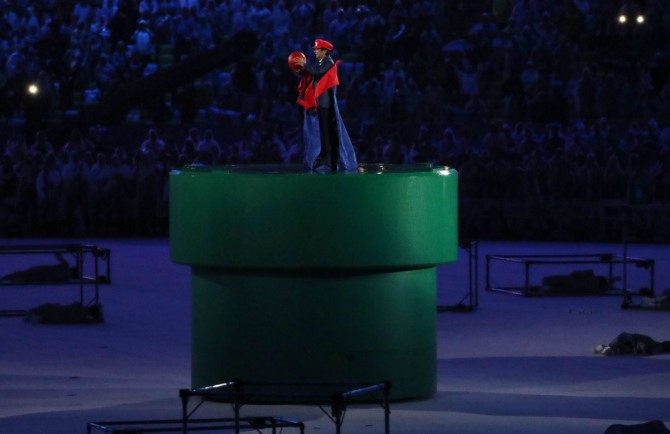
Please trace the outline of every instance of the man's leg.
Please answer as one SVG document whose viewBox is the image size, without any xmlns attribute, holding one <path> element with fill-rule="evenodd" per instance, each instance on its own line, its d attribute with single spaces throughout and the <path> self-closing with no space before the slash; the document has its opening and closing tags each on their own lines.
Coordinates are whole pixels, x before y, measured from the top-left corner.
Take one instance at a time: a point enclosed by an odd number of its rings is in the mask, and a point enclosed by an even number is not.
<svg viewBox="0 0 670 434">
<path fill-rule="evenodd" d="M 329 156 L 330 160 L 330 166 L 333 171 L 337 171 L 337 169 L 339 158 L 339 137 L 335 115 L 335 110 L 330 110 L 329 122 L 330 150 Z"/>
<path fill-rule="evenodd" d="M 320 160 L 322 165 L 328 166 L 332 171 L 336 171 L 339 155 L 337 128 L 334 115 L 334 110 L 327 108 L 319 108 L 318 110 L 321 144 Z"/>
</svg>

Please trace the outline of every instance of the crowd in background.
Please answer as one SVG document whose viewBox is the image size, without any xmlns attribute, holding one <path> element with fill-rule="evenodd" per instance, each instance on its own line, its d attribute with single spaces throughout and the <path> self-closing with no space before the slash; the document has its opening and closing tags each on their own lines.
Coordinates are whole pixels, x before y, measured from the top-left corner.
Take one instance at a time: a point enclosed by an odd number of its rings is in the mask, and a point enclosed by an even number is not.
<svg viewBox="0 0 670 434">
<path fill-rule="evenodd" d="M 298 78 L 286 65 L 287 54 L 296 49 L 310 55 L 314 37 L 321 36 L 335 44 L 334 58 L 342 60 L 338 93 L 341 109 L 361 163 L 450 165 L 459 171 L 460 234 L 463 239 L 538 239 L 619 241 L 624 237 L 656 242 L 670 240 L 670 49 L 670 5 L 661 0 L 492 0 L 443 2 L 430 0 L 277 0 L 82 0 L 77 2 L 20 0 L 0 5 L 0 122 L 5 128 L 0 171 L 0 236 L 52 235 L 164 235 L 168 224 L 168 173 L 186 164 L 301 164 L 301 112 L 295 101 Z M 49 136 L 52 119 L 77 109 L 80 98 L 103 99 L 124 85 L 212 47 L 242 30 L 256 33 L 260 42 L 252 58 L 214 71 L 189 86 L 166 93 L 161 111 L 139 106 L 129 117 L 129 124 L 74 128 L 66 138 Z M 24 92 L 33 81 L 41 89 L 37 95 Z M 616 19 L 621 12 L 630 17 L 625 24 Z M 642 13 L 645 24 L 636 24 L 634 18 Z"/>
</svg>

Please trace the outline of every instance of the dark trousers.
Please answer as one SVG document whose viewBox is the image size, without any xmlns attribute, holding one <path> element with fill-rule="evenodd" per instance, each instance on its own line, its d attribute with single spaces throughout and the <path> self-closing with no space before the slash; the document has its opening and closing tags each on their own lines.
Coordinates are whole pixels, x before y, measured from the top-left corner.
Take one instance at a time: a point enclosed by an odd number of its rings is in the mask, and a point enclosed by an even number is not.
<svg viewBox="0 0 670 434">
<path fill-rule="evenodd" d="M 646 335 L 634 333 L 622 332 L 609 344 L 615 354 L 632 354 L 649 355 L 660 354 L 670 352 L 670 341 L 659 342 Z"/>
<path fill-rule="evenodd" d="M 337 168 L 339 153 L 339 143 L 335 119 L 334 110 L 330 108 L 317 108 L 320 132 L 321 150 L 319 158 L 320 164 L 329 166 L 334 172 Z"/>
</svg>

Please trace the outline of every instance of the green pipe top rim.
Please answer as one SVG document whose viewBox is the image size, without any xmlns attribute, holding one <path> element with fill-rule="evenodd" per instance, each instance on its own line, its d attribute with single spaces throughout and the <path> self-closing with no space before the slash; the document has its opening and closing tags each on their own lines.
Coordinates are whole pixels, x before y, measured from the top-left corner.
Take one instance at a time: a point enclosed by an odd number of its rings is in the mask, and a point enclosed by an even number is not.
<svg viewBox="0 0 670 434">
<path fill-rule="evenodd" d="M 177 174 L 184 172 L 212 172 L 241 174 L 296 175 L 322 176 L 323 174 L 308 170 L 304 165 L 296 164 L 260 164 L 238 165 L 223 165 L 213 166 L 201 164 L 190 164 L 173 170 L 172 173 Z M 410 164 L 363 163 L 365 164 L 359 164 L 356 170 L 337 172 L 338 175 L 373 174 L 386 174 L 391 173 L 414 174 L 427 174 L 436 173 L 442 175 L 447 175 L 455 171 L 455 170 L 447 166 L 435 166 L 429 163 Z"/>
</svg>

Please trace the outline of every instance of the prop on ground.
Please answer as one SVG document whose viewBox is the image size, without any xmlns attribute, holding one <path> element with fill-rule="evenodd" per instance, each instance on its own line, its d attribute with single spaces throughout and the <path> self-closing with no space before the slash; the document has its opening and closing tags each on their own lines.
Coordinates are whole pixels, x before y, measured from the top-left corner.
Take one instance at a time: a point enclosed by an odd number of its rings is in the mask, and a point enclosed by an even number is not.
<svg viewBox="0 0 670 434">
<path fill-rule="evenodd" d="M 39 323 L 46 324 L 85 324 L 100 323 L 104 322 L 104 318 L 101 305 L 97 304 L 85 306 L 78 302 L 66 305 L 51 303 L 43 304 L 27 311 L 24 321 L 35 324 Z"/>
<path fill-rule="evenodd" d="M 578 270 L 566 275 L 555 275 L 545 276 L 542 280 L 542 286 L 539 292 L 550 294 L 585 294 L 604 293 L 611 289 L 611 285 L 606 276 L 596 276 L 593 270 Z"/>
<path fill-rule="evenodd" d="M 630 425 L 614 424 L 607 428 L 604 434 L 670 434 L 670 429 L 669 431 L 663 422 L 659 420 L 651 421 L 640 424 Z"/>
<path fill-rule="evenodd" d="M 640 305 L 645 308 L 654 309 L 670 309 L 670 289 L 665 289 L 661 295 L 655 297 L 651 296 L 646 296 L 642 297 Z"/>
<path fill-rule="evenodd" d="M 15 284 L 40 283 L 63 283 L 67 282 L 71 279 L 76 278 L 78 274 L 77 268 L 70 265 L 63 257 L 60 253 L 55 253 L 58 264 L 48 265 L 40 265 L 31 267 L 24 270 L 17 271 L 0 277 L 0 282 L 4 283 Z"/>
<path fill-rule="evenodd" d="M 608 355 L 653 355 L 657 354 L 670 353 L 670 341 L 665 341 L 659 342 L 646 335 L 635 333 L 622 332 L 613 340 L 608 344 L 601 344 L 594 347 L 592 351 L 596 354 Z"/>
</svg>

